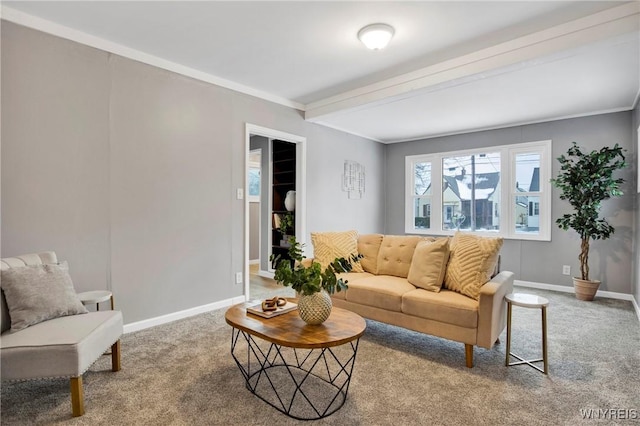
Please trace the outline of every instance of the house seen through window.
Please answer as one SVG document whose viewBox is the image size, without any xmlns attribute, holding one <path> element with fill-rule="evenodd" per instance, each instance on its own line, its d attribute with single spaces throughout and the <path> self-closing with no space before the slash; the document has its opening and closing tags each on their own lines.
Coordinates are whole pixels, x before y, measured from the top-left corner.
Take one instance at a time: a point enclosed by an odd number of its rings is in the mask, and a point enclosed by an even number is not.
<svg viewBox="0 0 640 426">
<path fill-rule="evenodd" d="M 407 169 L 407 190 L 406 233 L 451 234 L 457 230 L 471 232 L 495 234 L 511 238 L 546 240 L 550 238 L 550 187 L 549 183 L 551 141 L 544 141 L 495 147 L 465 152 L 443 153 L 406 157 Z"/>
</svg>

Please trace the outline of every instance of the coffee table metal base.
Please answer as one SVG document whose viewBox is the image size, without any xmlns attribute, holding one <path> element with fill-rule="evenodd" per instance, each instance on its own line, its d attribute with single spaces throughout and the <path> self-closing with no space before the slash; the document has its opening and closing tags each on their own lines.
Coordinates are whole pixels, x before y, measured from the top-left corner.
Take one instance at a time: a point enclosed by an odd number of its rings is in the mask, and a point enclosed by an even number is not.
<svg viewBox="0 0 640 426">
<path fill-rule="evenodd" d="M 231 351 L 233 358 L 244 376 L 247 388 L 255 395 L 271 406 L 290 417 L 300 420 L 312 420 L 324 418 L 332 414 L 342 407 L 346 399 L 357 352 L 359 339 L 338 346 L 314 349 L 299 349 L 282 346 L 259 339 L 234 327 L 232 331 Z"/>
</svg>

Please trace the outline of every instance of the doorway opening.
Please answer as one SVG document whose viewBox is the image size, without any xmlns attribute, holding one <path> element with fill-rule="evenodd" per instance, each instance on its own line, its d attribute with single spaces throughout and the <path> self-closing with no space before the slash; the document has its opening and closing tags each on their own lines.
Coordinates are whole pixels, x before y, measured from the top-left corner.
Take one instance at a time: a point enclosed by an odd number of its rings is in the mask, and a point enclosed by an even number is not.
<svg viewBox="0 0 640 426">
<path fill-rule="evenodd" d="M 245 299 L 263 299 L 276 294 L 293 295 L 292 290 L 278 285 L 273 281 L 274 269 L 270 257 L 272 253 L 286 256 L 288 249 L 288 237 L 293 234 L 299 242 L 304 243 L 306 239 L 306 138 L 246 123 L 245 172 L 245 236 L 244 289 Z"/>
</svg>

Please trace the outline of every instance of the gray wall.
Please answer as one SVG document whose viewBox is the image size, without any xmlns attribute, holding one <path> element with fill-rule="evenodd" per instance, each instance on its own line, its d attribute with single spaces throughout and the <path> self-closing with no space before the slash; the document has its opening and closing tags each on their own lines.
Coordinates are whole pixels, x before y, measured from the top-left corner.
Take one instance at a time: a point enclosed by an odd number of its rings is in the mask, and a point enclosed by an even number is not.
<svg viewBox="0 0 640 426">
<path fill-rule="evenodd" d="M 256 135 L 252 135 L 250 139 L 250 149 L 262 149 L 261 162 L 261 199 L 259 216 L 260 224 L 260 245 L 259 250 L 260 266 L 260 270 L 267 271 L 269 264 L 269 245 L 268 234 L 271 230 L 271 212 L 269 208 L 269 201 L 270 191 L 269 182 L 270 160 L 270 142 L 268 138 Z"/>
<path fill-rule="evenodd" d="M 386 232 L 392 234 L 404 234 L 404 206 L 405 156 L 552 139 L 554 159 L 567 150 L 573 140 L 589 150 L 619 143 L 632 155 L 635 150 L 629 130 L 632 126 L 631 112 L 618 113 L 556 121 L 489 131 L 465 134 L 389 145 L 387 151 Z M 601 290 L 630 294 L 633 257 L 632 248 L 634 218 L 637 213 L 635 189 L 636 165 L 631 162 L 630 166 L 620 173 L 626 180 L 623 197 L 605 201 L 601 212 L 617 230 L 610 240 L 593 242 L 590 254 L 591 278 L 602 280 Z M 579 240 L 576 232 L 560 230 L 553 224 L 551 242 L 505 240 L 502 252 L 502 269 L 514 271 L 516 279 L 541 283 L 572 286 L 571 278 L 561 274 L 563 264 L 570 265 L 573 271 L 579 271 Z M 569 210 L 569 204 L 558 199 L 558 192 L 554 189 L 552 200 L 552 216 L 554 220 Z M 558 162 L 554 160 L 552 174 L 556 175 L 559 170 Z"/>
<path fill-rule="evenodd" d="M 126 324 L 242 295 L 243 286 L 234 284 L 234 272 L 244 270 L 244 202 L 235 198 L 236 188 L 245 187 L 245 122 L 308 137 L 307 193 L 308 231 L 355 228 L 363 232 L 382 232 L 384 225 L 384 145 L 305 122 L 301 112 L 2 21 L 2 67 L 2 198 L 1 251 L 3 257 L 50 249 L 68 261 L 77 291 L 112 288 L 118 308 L 123 311 Z M 367 167 L 367 197 L 359 202 L 348 201 L 339 184 L 339 172 L 345 159 L 358 160 Z"/>
<path fill-rule="evenodd" d="M 261 202 L 249 202 L 249 211 L 250 209 L 249 218 L 250 237 L 249 240 L 249 260 L 260 260 L 260 210 Z"/>
<path fill-rule="evenodd" d="M 635 272 L 632 286 L 634 290 L 631 292 L 635 295 L 635 299 L 640 305 L 640 194 L 636 193 L 636 202 L 635 229 L 633 241 L 635 266 L 634 271 Z M 638 139 L 638 133 L 640 126 L 640 105 L 636 105 L 636 107 L 633 111 L 633 124 L 631 134 L 632 132 L 633 145 L 635 148 L 635 156 L 630 159 L 637 167 L 640 160 L 640 145 Z M 640 185 L 640 181 L 637 180 L 637 173 L 636 175 L 636 192 Z"/>
</svg>

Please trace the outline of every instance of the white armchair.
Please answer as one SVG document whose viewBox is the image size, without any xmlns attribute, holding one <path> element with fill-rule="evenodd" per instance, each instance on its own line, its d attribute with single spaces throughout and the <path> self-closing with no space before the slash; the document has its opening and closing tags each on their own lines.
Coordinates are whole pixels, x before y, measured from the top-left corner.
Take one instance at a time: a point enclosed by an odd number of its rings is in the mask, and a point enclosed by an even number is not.
<svg viewBox="0 0 640 426">
<path fill-rule="evenodd" d="M 82 374 L 111 346 L 111 357 L 112 371 L 120 371 L 121 364 L 120 338 L 123 332 L 123 318 L 121 312 L 112 310 L 64 316 L 46 320 L 17 331 L 11 331 L 11 313 L 8 308 L 3 289 L 0 299 L 1 320 L 0 353 L 1 377 L 2 381 L 19 381 L 48 378 L 70 377 L 72 412 L 74 417 L 84 415 L 84 404 Z M 57 264 L 57 258 L 54 251 L 1 259 L 0 266 L 2 271 L 33 265 Z"/>
</svg>

